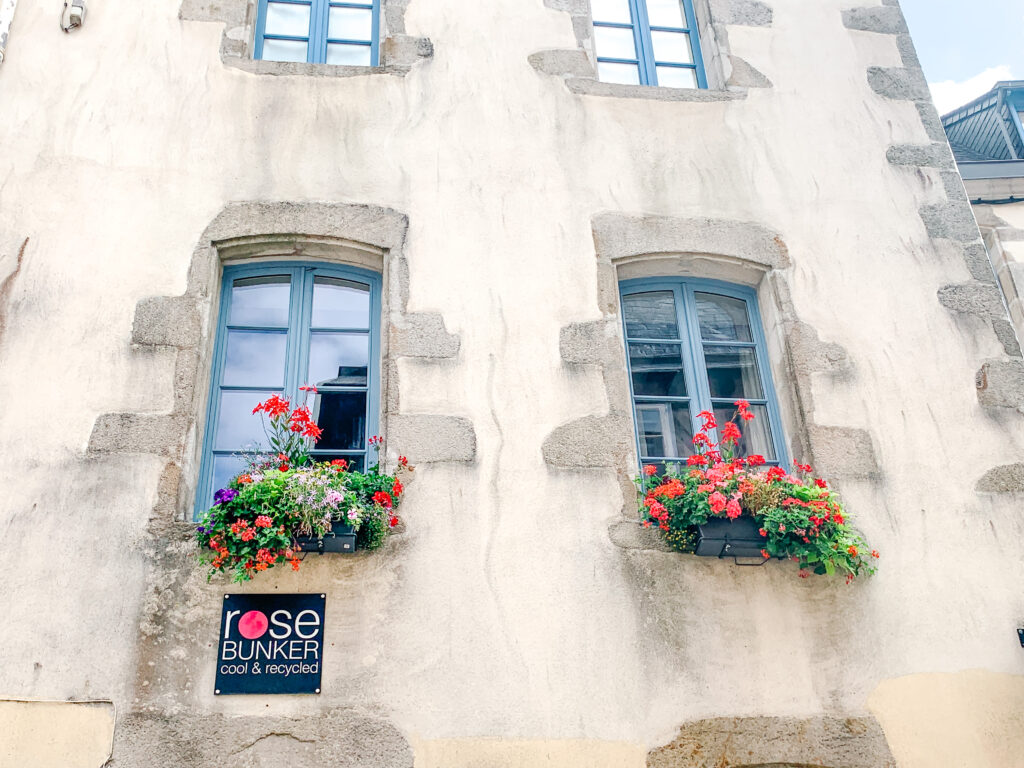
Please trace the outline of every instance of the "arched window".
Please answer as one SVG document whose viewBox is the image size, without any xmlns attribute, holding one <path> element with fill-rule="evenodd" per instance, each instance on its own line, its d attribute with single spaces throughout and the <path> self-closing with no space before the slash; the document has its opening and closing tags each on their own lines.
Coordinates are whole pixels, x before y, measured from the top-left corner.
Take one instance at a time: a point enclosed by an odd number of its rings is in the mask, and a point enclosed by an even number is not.
<svg viewBox="0 0 1024 768">
<path fill-rule="evenodd" d="M 319 63 L 355 66 L 377 66 L 379 62 L 380 0 L 259 0 L 256 25 L 256 36 L 254 58 L 275 61 Z"/>
<path fill-rule="evenodd" d="M 268 448 L 261 418 L 251 410 L 274 392 L 296 403 L 302 400 L 301 386 L 312 384 L 319 390 L 307 402 L 323 434 L 312 453 L 317 460 L 344 458 L 359 469 L 366 467 L 368 438 L 376 433 L 379 416 L 379 326 L 381 294 L 380 275 L 367 270 L 330 265 L 302 265 L 288 262 L 225 268 L 212 371 L 212 383 L 196 507 L 203 511 L 211 502 L 213 493 L 224 486 L 245 464 L 244 452 Z"/>
<path fill-rule="evenodd" d="M 756 298 L 752 289 L 712 281 L 671 278 L 625 280 L 619 285 L 639 457 L 644 465 L 683 461 L 693 453 L 692 439 L 702 421 L 696 415 L 702 411 L 712 411 L 720 425 L 732 417 L 737 399 L 749 400 L 755 420 L 739 425 L 744 434 L 740 446 L 741 454 L 762 454 L 770 465 L 786 462 L 786 454 Z"/>
<path fill-rule="evenodd" d="M 599 79 L 605 82 L 683 88 L 708 88 L 698 35 L 696 18 L 691 0 L 592 0 L 592 12 Z"/>
</svg>

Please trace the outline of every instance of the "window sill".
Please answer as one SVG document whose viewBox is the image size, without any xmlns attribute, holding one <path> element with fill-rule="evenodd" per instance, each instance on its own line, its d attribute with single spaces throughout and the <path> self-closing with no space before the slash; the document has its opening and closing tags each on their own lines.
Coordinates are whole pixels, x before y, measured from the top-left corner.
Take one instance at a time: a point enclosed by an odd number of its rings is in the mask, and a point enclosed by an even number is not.
<svg viewBox="0 0 1024 768">
<path fill-rule="evenodd" d="M 385 64 L 377 66 L 355 66 L 300 62 L 283 62 L 253 59 L 244 54 L 222 47 L 222 59 L 226 65 L 256 75 L 347 78 L 374 75 L 405 76 L 418 62 L 433 57 L 433 46 L 429 39 L 403 35 L 395 35 L 385 39 L 382 44 L 381 57 Z"/>
<path fill-rule="evenodd" d="M 746 98 L 747 92 L 745 88 L 733 90 L 687 89 L 639 85 L 629 85 L 603 82 L 592 78 L 570 77 L 565 82 L 570 91 L 577 94 L 611 97 L 683 102 L 722 102 L 740 100 Z"/>
</svg>

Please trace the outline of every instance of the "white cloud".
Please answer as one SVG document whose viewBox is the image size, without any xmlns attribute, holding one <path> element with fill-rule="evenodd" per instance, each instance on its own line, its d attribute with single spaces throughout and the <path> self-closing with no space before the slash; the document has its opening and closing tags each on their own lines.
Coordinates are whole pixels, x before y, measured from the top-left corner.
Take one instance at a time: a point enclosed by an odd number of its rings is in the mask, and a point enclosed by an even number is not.
<svg viewBox="0 0 1024 768">
<path fill-rule="evenodd" d="M 940 114 L 945 114 L 959 107 L 988 92 L 997 81 L 1013 79 L 1010 68 L 1004 65 L 987 69 L 975 76 L 961 82 L 950 80 L 929 84 L 933 98 Z"/>
</svg>

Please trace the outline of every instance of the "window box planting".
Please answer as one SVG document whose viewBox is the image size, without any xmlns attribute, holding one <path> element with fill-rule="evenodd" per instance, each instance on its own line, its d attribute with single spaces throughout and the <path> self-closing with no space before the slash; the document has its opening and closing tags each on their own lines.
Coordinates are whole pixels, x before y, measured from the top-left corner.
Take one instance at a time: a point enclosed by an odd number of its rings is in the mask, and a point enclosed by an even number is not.
<svg viewBox="0 0 1024 768">
<path fill-rule="evenodd" d="M 352 552 L 358 549 L 374 550 L 380 548 L 399 521 L 397 511 L 404 488 L 399 476 L 413 469 L 402 456 L 395 475 L 382 472 L 379 461 L 362 472 L 354 469 L 344 457 L 313 462 L 309 452 L 321 433 L 305 403 L 293 409 L 288 400 L 275 394 L 257 405 L 253 412 L 262 415 L 271 452 L 247 456 L 247 467 L 214 495 L 214 503 L 196 528 L 200 561 L 210 566 L 209 578 L 218 573 L 231 574 L 233 580 L 242 583 L 278 564 L 288 563 L 297 571 L 304 552 Z M 381 437 L 370 437 L 369 446 L 379 453 Z M 301 387 L 307 394 L 316 390 L 312 387 Z"/>
<path fill-rule="evenodd" d="M 657 465 L 646 465 L 638 483 L 641 487 L 643 526 L 658 528 L 666 542 L 678 551 L 718 557 L 729 544 L 728 556 L 760 555 L 765 560 L 774 557 L 797 560 L 802 578 L 815 574 L 844 574 L 848 583 L 858 576 L 874 574 L 878 551 L 870 550 L 850 525 L 841 501 L 825 480 L 814 476 L 809 465 L 795 463 L 795 475 L 778 466 L 768 466 L 761 455 L 738 456 L 737 448 L 742 436 L 736 421 L 749 422 L 755 418 L 746 399 L 736 401 L 734 418 L 719 427 L 714 414 L 705 410 L 698 415 L 704 423 L 693 439 L 696 452 L 684 464 L 668 464 L 660 475 Z M 753 550 L 749 531 L 732 531 L 731 521 L 756 532 L 760 540 L 759 552 Z"/>
</svg>

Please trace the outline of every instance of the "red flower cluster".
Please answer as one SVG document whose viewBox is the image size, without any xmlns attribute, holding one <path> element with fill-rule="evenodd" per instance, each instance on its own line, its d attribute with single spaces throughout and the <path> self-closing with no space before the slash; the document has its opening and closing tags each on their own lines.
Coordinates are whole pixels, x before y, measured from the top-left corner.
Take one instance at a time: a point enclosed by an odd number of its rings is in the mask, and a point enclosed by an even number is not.
<svg viewBox="0 0 1024 768">
<path fill-rule="evenodd" d="M 795 462 L 795 468 L 806 477 L 791 476 L 783 467 L 773 466 L 763 469 L 767 462 L 763 455 L 740 456 L 737 449 L 742 437 L 738 424 L 755 418 L 747 401 L 737 399 L 734 417 L 720 425 L 713 412 L 703 411 L 697 415 L 703 424 L 693 439 L 696 452 L 686 460 L 687 470 L 670 464 L 667 472 L 659 481 L 655 465 L 643 467 L 643 478 L 637 481 L 644 489 L 643 524 L 647 527 L 657 526 L 674 547 L 687 551 L 692 547 L 697 528 L 713 517 L 736 519 L 747 513 L 759 522 L 765 557 L 785 556 L 818 573 L 831 573 L 836 570 L 854 575 L 875 570 L 861 555 L 865 545 L 855 533 L 846 527 L 841 504 L 824 479 L 811 477 L 811 466 Z M 721 441 L 716 443 L 712 435 L 717 433 Z"/>
<path fill-rule="evenodd" d="M 373 494 L 372 498 L 373 502 L 389 510 L 393 505 L 393 501 L 392 497 L 389 493 L 382 491 L 378 491 Z"/>
</svg>

